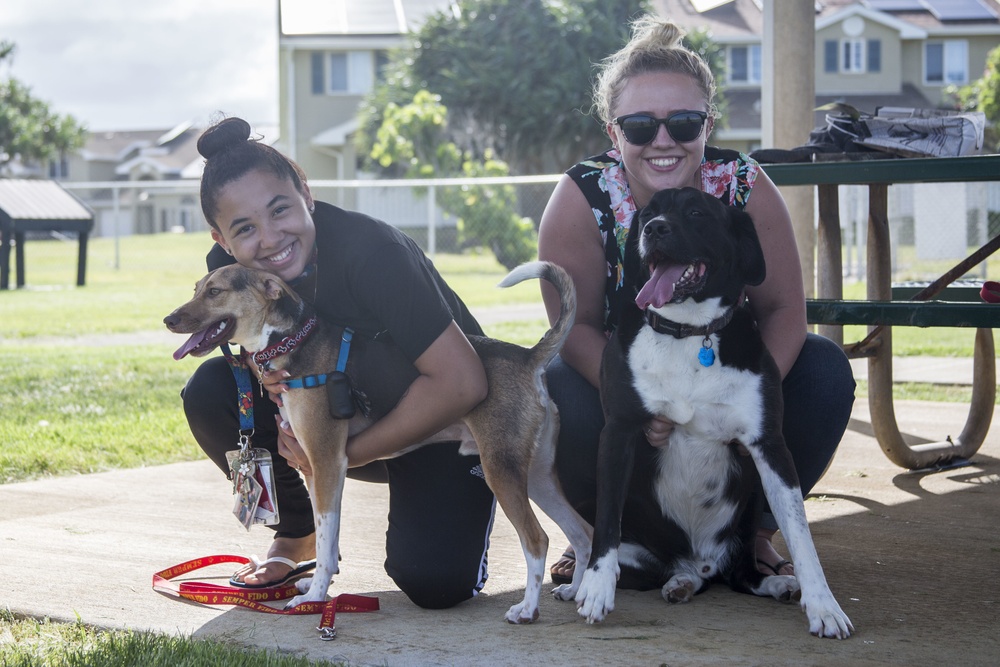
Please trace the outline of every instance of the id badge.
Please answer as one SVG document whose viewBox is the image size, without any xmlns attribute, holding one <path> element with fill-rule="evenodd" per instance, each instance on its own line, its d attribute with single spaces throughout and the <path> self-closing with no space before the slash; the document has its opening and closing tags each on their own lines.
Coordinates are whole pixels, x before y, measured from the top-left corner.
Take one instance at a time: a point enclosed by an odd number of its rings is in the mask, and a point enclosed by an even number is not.
<svg viewBox="0 0 1000 667">
<path fill-rule="evenodd" d="M 230 477 L 233 482 L 233 512 L 237 519 L 249 530 L 250 526 L 255 524 L 272 525 L 279 522 L 279 516 L 271 454 L 267 450 L 259 448 L 246 447 L 230 451 L 226 455 L 230 470 Z"/>
<path fill-rule="evenodd" d="M 275 486 L 273 464 L 270 452 L 264 449 L 254 449 L 255 455 L 254 459 L 257 466 L 254 478 L 262 487 L 262 491 L 256 514 L 255 522 L 265 525 L 273 525 L 279 522 L 278 504 Z"/>
<path fill-rule="evenodd" d="M 261 485 L 252 477 L 241 476 L 237 479 L 236 486 L 237 490 L 234 494 L 234 500 L 233 513 L 243 526 L 249 531 L 251 526 L 256 522 L 256 515 L 262 491 Z"/>
</svg>

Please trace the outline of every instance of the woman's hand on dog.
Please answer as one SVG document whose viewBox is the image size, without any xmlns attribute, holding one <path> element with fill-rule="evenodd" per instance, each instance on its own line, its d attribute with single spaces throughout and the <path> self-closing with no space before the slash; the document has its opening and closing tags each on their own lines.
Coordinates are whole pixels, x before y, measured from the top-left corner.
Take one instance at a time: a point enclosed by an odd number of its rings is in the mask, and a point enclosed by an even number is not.
<svg viewBox="0 0 1000 667">
<path fill-rule="evenodd" d="M 295 437 L 290 424 L 282 419 L 280 415 L 276 415 L 275 419 L 278 427 L 278 435 L 277 439 L 278 449 L 278 453 L 285 458 L 292 467 L 298 470 L 304 475 L 311 475 L 312 471 L 307 457 L 305 453 Z"/>
<path fill-rule="evenodd" d="M 644 428 L 644 432 L 650 444 L 656 447 L 662 447 L 667 445 L 674 426 L 671 421 L 660 418 L 654 417 L 647 422 Z"/>
<path fill-rule="evenodd" d="M 282 406 L 281 394 L 286 393 L 288 388 L 284 381 L 291 375 L 285 370 L 277 371 L 265 371 L 260 374 L 260 382 L 264 390 L 268 392 L 270 398 L 278 407 Z"/>
<path fill-rule="evenodd" d="M 278 429 L 277 445 L 279 454 L 285 458 L 291 466 L 305 475 L 311 475 L 311 470 L 308 459 L 298 442 L 289 423 L 283 420 L 279 414 L 275 416 Z M 259 380 L 264 390 L 268 392 L 270 398 L 277 406 L 282 407 L 281 394 L 286 393 L 289 388 L 282 382 L 291 375 L 285 370 L 265 371 L 259 374 Z"/>
</svg>

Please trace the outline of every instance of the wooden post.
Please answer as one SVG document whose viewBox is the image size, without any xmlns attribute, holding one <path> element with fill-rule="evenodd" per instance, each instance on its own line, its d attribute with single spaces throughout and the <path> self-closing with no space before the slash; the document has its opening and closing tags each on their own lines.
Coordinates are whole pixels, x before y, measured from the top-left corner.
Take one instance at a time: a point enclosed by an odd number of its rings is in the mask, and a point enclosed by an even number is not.
<svg viewBox="0 0 1000 667">
<path fill-rule="evenodd" d="M 762 148 L 791 148 L 805 144 L 814 126 L 815 88 L 815 2 L 811 0 L 783 0 L 780 4 L 774 0 L 765 0 L 762 52 Z M 782 187 L 781 192 L 789 210 L 797 242 L 806 296 L 811 297 L 814 292 L 816 234 L 814 228 L 813 187 Z"/>
<path fill-rule="evenodd" d="M 819 214 L 817 244 L 817 298 L 838 300 L 843 298 L 842 249 L 839 204 L 839 186 L 835 184 L 818 185 Z M 843 327 L 838 325 L 818 325 L 817 332 L 843 346 Z"/>
<path fill-rule="evenodd" d="M 89 232 L 85 231 L 80 231 L 79 236 L 78 265 L 77 278 L 76 286 L 84 286 L 85 282 L 88 240 L 89 236 Z"/>
</svg>

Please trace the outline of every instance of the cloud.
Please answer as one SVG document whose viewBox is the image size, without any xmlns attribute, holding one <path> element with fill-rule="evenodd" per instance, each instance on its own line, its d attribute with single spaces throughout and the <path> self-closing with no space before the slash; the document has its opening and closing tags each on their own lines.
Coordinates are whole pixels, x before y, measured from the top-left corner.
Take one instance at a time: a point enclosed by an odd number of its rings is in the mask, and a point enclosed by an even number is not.
<svg viewBox="0 0 1000 667">
<path fill-rule="evenodd" d="M 94 130 L 153 128 L 167 128 L 190 119 L 207 124 L 210 115 L 218 110 L 266 123 L 277 123 L 277 33 L 275 0 L 161 0 L 155 3 L 115 0 L 92 3 L 73 0 L 3 0 L 5 10 L 0 13 L 0 38 L 14 41 L 18 47 L 9 74 L 29 85 L 36 96 L 48 102 L 59 113 L 71 113 Z"/>
</svg>

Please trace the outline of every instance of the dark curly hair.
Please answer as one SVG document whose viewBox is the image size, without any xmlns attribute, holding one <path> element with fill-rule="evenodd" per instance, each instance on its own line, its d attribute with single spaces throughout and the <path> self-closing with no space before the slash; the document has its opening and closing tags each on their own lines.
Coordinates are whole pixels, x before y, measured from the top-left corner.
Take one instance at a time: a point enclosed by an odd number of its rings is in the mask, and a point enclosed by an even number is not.
<svg viewBox="0 0 1000 667">
<path fill-rule="evenodd" d="M 251 139 L 251 125 L 241 118 L 229 116 L 208 128 L 200 137 L 197 143 L 198 152 L 205 158 L 205 166 L 201 180 L 200 193 L 202 209 L 206 219 L 213 228 L 220 229 L 215 219 L 217 212 L 217 198 L 219 190 L 227 184 L 240 178 L 251 171 L 262 170 L 290 180 L 298 192 L 305 195 L 306 176 L 299 165 L 276 149 L 256 139 Z"/>
</svg>

